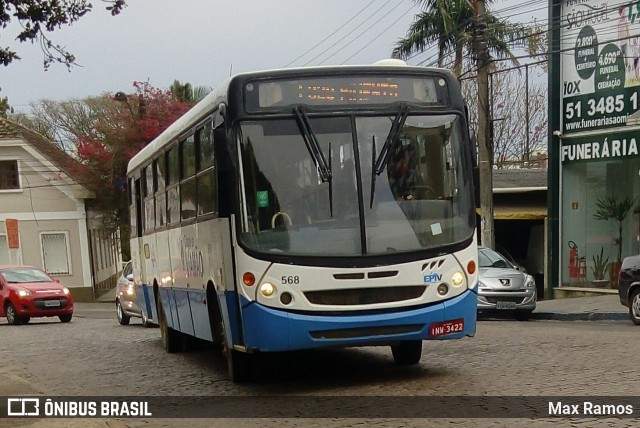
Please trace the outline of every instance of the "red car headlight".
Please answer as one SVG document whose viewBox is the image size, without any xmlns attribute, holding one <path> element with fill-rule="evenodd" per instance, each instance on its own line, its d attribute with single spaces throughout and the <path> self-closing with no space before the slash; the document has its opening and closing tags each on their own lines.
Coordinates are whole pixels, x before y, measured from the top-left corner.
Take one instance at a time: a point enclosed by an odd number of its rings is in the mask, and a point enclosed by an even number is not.
<svg viewBox="0 0 640 428">
<path fill-rule="evenodd" d="M 27 290 L 23 289 L 17 291 L 18 296 L 23 298 L 31 295 L 31 292 Z"/>
</svg>

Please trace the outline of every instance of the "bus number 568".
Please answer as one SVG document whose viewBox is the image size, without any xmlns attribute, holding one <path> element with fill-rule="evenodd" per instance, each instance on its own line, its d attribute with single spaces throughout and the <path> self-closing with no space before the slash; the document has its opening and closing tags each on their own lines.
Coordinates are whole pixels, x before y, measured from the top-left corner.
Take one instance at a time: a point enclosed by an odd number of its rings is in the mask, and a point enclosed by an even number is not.
<svg viewBox="0 0 640 428">
<path fill-rule="evenodd" d="M 281 279 L 281 283 L 284 284 L 299 284 L 299 276 L 282 276 Z"/>
</svg>

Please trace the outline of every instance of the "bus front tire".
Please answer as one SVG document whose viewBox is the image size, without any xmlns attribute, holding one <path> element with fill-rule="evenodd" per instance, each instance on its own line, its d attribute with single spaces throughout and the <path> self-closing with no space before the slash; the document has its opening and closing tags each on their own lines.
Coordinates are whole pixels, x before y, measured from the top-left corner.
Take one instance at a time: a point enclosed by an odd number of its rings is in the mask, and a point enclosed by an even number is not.
<svg viewBox="0 0 640 428">
<path fill-rule="evenodd" d="M 393 357 L 396 365 L 402 366 L 407 365 L 413 365 L 420 362 L 422 351 L 422 341 L 418 340 L 414 341 L 405 341 L 401 342 L 397 345 L 392 345 L 391 348 Z"/>
<path fill-rule="evenodd" d="M 164 349 L 169 353 L 175 353 L 181 351 L 183 348 L 181 338 L 179 332 L 169 327 L 168 326 L 162 303 L 163 302 L 159 302 L 158 308 L 159 316 L 159 325 L 161 333 L 162 341 Z"/>
</svg>

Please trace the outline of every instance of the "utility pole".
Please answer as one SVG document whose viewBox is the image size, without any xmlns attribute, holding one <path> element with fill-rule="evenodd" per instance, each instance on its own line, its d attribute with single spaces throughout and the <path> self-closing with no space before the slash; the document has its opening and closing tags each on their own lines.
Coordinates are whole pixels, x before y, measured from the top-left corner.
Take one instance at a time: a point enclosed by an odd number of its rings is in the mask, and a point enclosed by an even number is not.
<svg viewBox="0 0 640 428">
<path fill-rule="evenodd" d="M 489 129 L 490 124 L 489 109 L 488 74 L 490 60 L 486 41 L 485 0 L 474 0 L 476 16 L 476 38 L 475 42 L 477 59 L 478 115 L 478 155 L 480 183 L 480 192 L 481 244 L 486 247 L 494 248 L 494 232 L 492 180 L 492 151 L 490 146 Z"/>
</svg>

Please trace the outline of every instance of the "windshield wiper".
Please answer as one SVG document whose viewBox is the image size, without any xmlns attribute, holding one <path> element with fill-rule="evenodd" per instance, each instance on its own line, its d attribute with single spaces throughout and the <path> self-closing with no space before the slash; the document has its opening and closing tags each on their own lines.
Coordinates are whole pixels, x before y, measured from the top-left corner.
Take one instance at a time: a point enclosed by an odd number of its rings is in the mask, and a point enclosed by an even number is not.
<svg viewBox="0 0 640 428">
<path fill-rule="evenodd" d="M 300 130 L 306 146 L 314 163 L 319 171 L 320 177 L 323 183 L 331 181 L 332 177 L 330 166 L 323 154 L 318 141 L 310 126 L 308 118 L 302 106 L 294 108 Z"/>
<path fill-rule="evenodd" d="M 374 166 L 375 173 L 378 177 L 382 173 L 390 155 L 390 149 L 396 142 L 399 137 L 407 118 L 409 109 L 407 105 L 403 105 L 392 122 L 391 128 Z"/>
<path fill-rule="evenodd" d="M 329 162 L 326 160 L 316 136 L 313 132 L 310 125 L 309 120 L 302 106 L 297 106 L 294 110 L 301 133 L 308 151 L 319 173 L 322 183 L 329 182 L 329 199 L 330 217 L 333 217 L 333 205 L 332 201 L 333 191 L 332 186 L 331 143 L 329 143 Z"/>
<path fill-rule="evenodd" d="M 370 208 L 372 208 L 374 196 L 375 184 L 376 177 L 382 173 L 388 161 L 390 154 L 390 150 L 399 138 L 407 118 L 409 109 L 408 105 L 402 105 L 393 121 L 388 135 L 376 160 L 375 135 L 373 139 L 372 155 L 372 175 L 370 201 Z"/>
</svg>

